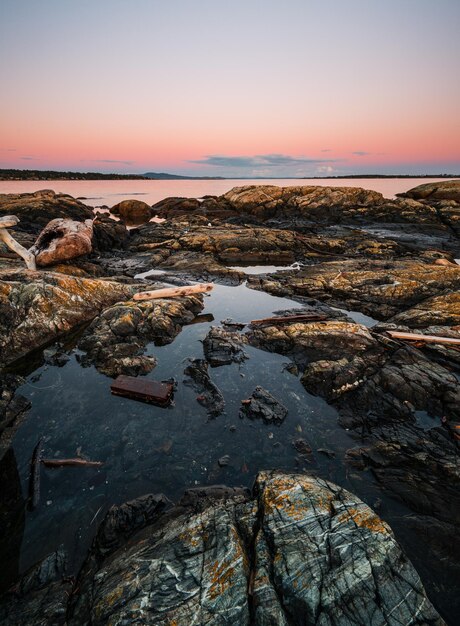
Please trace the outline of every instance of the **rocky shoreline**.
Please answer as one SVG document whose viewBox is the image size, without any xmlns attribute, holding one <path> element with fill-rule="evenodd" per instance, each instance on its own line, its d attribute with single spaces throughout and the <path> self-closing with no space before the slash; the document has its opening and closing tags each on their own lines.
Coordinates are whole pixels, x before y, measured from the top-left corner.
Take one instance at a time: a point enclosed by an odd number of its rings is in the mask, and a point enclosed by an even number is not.
<svg viewBox="0 0 460 626">
<path fill-rule="evenodd" d="M 31 248 L 36 242 L 47 267 L 33 271 L 5 248 L 0 251 L 0 455 L 7 455 L 14 436 L 30 409 L 30 401 L 14 391 L 22 384 L 24 373 L 17 365 L 37 350 L 56 365 L 66 360 L 65 338 L 71 334 L 79 363 L 109 377 L 148 375 L 161 358 L 153 348 L 171 343 L 202 312 L 205 302 L 202 295 L 135 302 L 134 293 L 191 281 L 209 281 L 226 285 L 246 284 L 249 289 L 297 301 L 306 321 L 286 321 L 293 311 L 281 311 L 262 324 L 224 322 L 211 328 L 203 342 L 203 362 L 190 362 L 185 371 L 201 405 L 217 420 L 226 403 L 214 380 L 213 368 L 244 363 L 249 348 L 286 356 L 308 394 L 322 398 L 338 412 L 338 429 L 346 428 L 356 442 L 340 461 L 345 471 L 370 472 L 381 490 L 408 508 L 411 543 L 423 545 L 429 564 L 420 571 L 431 600 L 448 622 L 460 607 L 453 581 L 460 581 L 458 525 L 460 521 L 460 352 L 456 343 L 460 338 L 460 254 L 460 181 L 450 181 L 417 187 L 393 201 L 361 188 L 251 186 L 234 189 L 219 197 L 165 199 L 152 207 L 133 199 L 115 207 L 119 222 L 93 210 L 77 199 L 50 191 L 0 196 L 0 216 L 15 215 L 21 220 L 11 232 L 22 247 Z M 20 583 L 0 602 L 4 623 L 111 624 L 131 623 L 188 624 L 198 610 L 198 623 L 368 623 L 443 624 L 425 596 L 420 581 L 384 523 L 356 497 L 309 474 L 260 474 L 253 493 L 227 491 L 191 497 L 170 510 L 165 497 L 150 496 L 120 513 L 127 524 L 126 534 L 112 529 L 111 549 L 101 548 L 109 533 L 107 517 L 80 574 L 83 585 L 61 580 L 64 556 L 58 552 Z M 283 422 L 282 395 L 272 398 L 261 381 L 242 409 L 242 419 L 262 417 L 263 423 Z M 443 337 L 452 342 L 396 340 L 388 331 Z M 271 272 L 248 275 L 244 266 L 284 266 Z M 0 521 L 11 532 L 11 518 L 2 506 Z M 152 564 L 138 565 L 142 550 L 147 551 Z M 372 327 L 360 323 L 356 313 L 372 317 Z M 303 560 L 288 547 L 300 541 Z M 293 523 L 280 523 L 270 505 Z M 308 443 L 294 446 L 308 457 Z M 339 544 L 350 533 L 351 549 Z M 69 218 L 83 227 L 67 229 Z M 188 528 L 187 537 L 179 537 L 178 527 Z M 423 425 L 424 414 L 430 417 L 430 428 Z M 141 278 L 152 269 L 161 274 Z M 325 533 L 320 542 L 315 525 Z M 369 570 L 361 575 L 361 559 Z M 134 543 L 127 535 L 141 533 Z M 156 570 L 159 558 L 168 563 Z"/>
</svg>

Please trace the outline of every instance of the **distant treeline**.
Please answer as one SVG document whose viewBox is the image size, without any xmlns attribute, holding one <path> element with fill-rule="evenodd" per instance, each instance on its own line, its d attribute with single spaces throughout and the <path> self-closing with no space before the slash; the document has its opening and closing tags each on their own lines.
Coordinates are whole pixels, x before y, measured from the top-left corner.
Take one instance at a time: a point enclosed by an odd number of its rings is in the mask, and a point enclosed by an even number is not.
<svg viewBox="0 0 460 626">
<path fill-rule="evenodd" d="M 386 175 L 380 174 L 365 174 L 328 176 L 316 177 L 318 176 L 306 177 L 301 177 L 304 179 L 376 179 L 383 179 L 388 178 L 395 179 L 418 178 L 416 179 L 431 178 L 444 178 L 448 179 L 455 178 L 460 178 L 460 175 L 448 174 L 441 174 L 425 174 L 421 175 L 413 174 L 390 174 Z"/>
<path fill-rule="evenodd" d="M 141 179 L 147 179 L 141 175 L 117 174 L 113 173 L 107 174 L 91 172 L 72 172 L 37 170 L 0 169 L 0 180 L 107 180 L 130 179 L 140 180 Z"/>
</svg>

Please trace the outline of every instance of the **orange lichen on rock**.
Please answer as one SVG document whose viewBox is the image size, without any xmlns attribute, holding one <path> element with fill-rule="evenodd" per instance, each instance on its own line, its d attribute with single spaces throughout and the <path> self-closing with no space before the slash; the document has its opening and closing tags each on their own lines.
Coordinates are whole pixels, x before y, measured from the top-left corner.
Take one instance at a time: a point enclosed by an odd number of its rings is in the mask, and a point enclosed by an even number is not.
<svg viewBox="0 0 460 626">
<path fill-rule="evenodd" d="M 339 516 L 338 520 L 341 522 L 353 521 L 358 527 L 366 528 L 371 531 L 383 534 L 388 534 L 389 532 L 388 528 L 384 522 L 370 510 L 365 510 L 361 511 L 356 508 L 351 508 Z"/>
</svg>

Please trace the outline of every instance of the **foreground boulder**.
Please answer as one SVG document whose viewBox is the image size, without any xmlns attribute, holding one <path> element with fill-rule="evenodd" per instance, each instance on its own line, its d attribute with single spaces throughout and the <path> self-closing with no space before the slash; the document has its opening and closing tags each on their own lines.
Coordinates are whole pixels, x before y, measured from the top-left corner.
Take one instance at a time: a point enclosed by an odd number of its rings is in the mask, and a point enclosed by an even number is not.
<svg viewBox="0 0 460 626">
<path fill-rule="evenodd" d="M 62 558 L 54 554 L 0 600 L 0 618 L 3 624 L 48 624 L 77 626 L 137 623 L 164 625 L 217 624 L 259 625 L 318 624 L 341 626 L 345 624 L 372 624 L 380 626 L 444 625 L 443 621 L 428 600 L 418 575 L 397 544 L 390 528 L 366 505 L 355 496 L 336 485 L 308 475 L 289 475 L 278 472 L 262 472 L 257 477 L 252 496 L 242 489 L 210 488 L 189 490 L 177 506 L 172 508 L 164 496 L 147 496 L 110 510 L 101 527 L 73 589 L 57 581 Z"/>
<path fill-rule="evenodd" d="M 35 255 L 37 266 L 47 266 L 56 264 L 88 254 L 92 251 L 93 224 L 92 220 L 87 220 L 80 222 L 69 219 L 58 218 L 50 221 L 40 234 L 30 251 Z"/>
</svg>

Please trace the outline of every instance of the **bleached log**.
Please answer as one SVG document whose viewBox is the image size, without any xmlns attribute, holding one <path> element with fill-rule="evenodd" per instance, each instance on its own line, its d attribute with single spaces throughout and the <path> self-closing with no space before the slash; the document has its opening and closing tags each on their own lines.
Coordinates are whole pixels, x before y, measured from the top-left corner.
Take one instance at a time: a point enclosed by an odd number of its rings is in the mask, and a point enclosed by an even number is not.
<svg viewBox="0 0 460 626">
<path fill-rule="evenodd" d="M 395 331 L 390 331 L 390 330 L 386 332 L 394 339 L 399 339 L 409 341 L 443 344 L 460 345 L 460 339 L 456 338 L 440 336 L 430 335 L 426 335 L 415 333 L 411 333 Z"/>
<path fill-rule="evenodd" d="M 16 226 L 20 220 L 15 216 L 5 216 L 0 219 L 0 241 L 3 241 L 7 247 L 23 258 L 28 269 L 36 270 L 36 263 L 34 254 L 26 249 L 13 238 L 6 229 Z"/>
<path fill-rule="evenodd" d="M 200 284 L 198 285 L 160 289 L 152 291 L 148 291 L 136 293 L 133 297 L 133 299 L 139 301 L 163 298 L 168 298 L 179 297 L 208 292 L 213 289 L 213 284 Z"/>
</svg>

